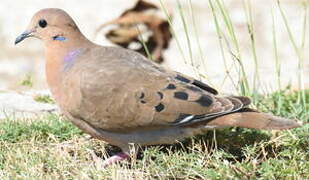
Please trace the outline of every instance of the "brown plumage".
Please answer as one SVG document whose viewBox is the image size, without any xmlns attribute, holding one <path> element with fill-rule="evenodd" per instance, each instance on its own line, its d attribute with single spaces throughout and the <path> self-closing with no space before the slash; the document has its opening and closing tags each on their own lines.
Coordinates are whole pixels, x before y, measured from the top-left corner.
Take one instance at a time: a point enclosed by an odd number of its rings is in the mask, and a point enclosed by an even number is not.
<svg viewBox="0 0 309 180">
<path fill-rule="evenodd" d="M 48 84 L 55 99 L 62 111 L 72 122 L 86 133 L 120 147 L 125 153 L 129 153 L 129 143 L 145 145 L 173 143 L 188 137 L 201 133 L 206 129 L 233 126 L 262 129 L 287 129 L 301 126 L 298 122 L 263 113 L 247 108 L 250 103 L 250 99 L 246 97 L 239 97 L 235 96 L 223 97 L 218 96 L 216 90 L 205 84 L 192 78 L 157 65 L 135 52 L 115 47 L 105 47 L 94 44 L 84 37 L 68 14 L 61 9 L 43 9 L 35 14 L 27 30 L 16 39 L 16 44 L 27 37 L 33 36 L 43 40 L 46 54 L 46 73 Z"/>
</svg>

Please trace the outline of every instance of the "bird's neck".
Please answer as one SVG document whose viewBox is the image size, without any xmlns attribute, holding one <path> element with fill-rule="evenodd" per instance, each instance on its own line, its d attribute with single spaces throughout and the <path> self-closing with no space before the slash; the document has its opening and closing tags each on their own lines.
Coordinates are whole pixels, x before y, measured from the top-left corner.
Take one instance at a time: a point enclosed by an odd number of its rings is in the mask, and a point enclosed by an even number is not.
<svg viewBox="0 0 309 180">
<path fill-rule="evenodd" d="M 60 41 L 56 41 L 48 43 L 45 44 L 45 51 L 46 63 L 45 65 L 47 82 L 51 91 L 53 95 L 56 100 L 61 99 L 61 91 L 63 82 L 62 82 L 66 74 L 65 70 L 67 63 L 73 63 L 74 59 L 78 54 L 81 49 L 92 46 L 94 44 L 88 40 L 84 39 L 78 39 L 74 41 L 75 42 L 69 40 L 67 41 L 62 42 Z"/>
</svg>

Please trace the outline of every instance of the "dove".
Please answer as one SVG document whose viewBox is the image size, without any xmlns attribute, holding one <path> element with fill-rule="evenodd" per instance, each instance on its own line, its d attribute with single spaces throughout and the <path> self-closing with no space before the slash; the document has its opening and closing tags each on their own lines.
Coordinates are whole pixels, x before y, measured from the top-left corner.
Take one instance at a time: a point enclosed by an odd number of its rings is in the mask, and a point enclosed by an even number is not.
<svg viewBox="0 0 309 180">
<path fill-rule="evenodd" d="M 27 29 L 15 39 L 15 45 L 30 37 L 34 37 L 42 40 L 45 48 L 46 66 L 46 79 L 51 92 L 62 113 L 76 126 L 93 137 L 119 147 L 123 151 L 103 161 L 103 165 L 106 166 L 130 158 L 131 144 L 140 146 L 164 144 L 172 144 L 214 128 L 237 127 L 273 130 L 281 130 L 299 127 L 302 123 L 258 111 L 248 107 L 251 102 L 250 98 L 242 96 L 220 96 L 216 90 L 205 83 L 183 74 L 168 69 L 156 64 L 138 53 L 118 47 L 110 47 L 97 45 L 86 38 L 81 32 L 71 17 L 64 10 L 53 8 L 49 8 L 41 10 L 34 14 Z"/>
</svg>

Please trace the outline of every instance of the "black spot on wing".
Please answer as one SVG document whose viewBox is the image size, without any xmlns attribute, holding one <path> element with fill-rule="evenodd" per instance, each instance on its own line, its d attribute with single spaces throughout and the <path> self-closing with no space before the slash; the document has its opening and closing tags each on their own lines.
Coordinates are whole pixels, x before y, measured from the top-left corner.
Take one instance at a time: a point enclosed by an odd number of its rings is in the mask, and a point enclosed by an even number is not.
<svg viewBox="0 0 309 180">
<path fill-rule="evenodd" d="M 195 92 L 201 92 L 203 91 L 199 88 L 192 86 L 186 86 L 186 88 Z"/>
<path fill-rule="evenodd" d="M 163 93 L 161 92 L 157 92 L 157 93 L 160 97 L 160 99 L 163 99 Z"/>
<path fill-rule="evenodd" d="M 155 110 L 158 112 L 160 112 L 164 110 L 165 106 L 161 103 L 159 104 L 156 106 L 155 105 Z"/>
<path fill-rule="evenodd" d="M 197 103 L 201 105 L 202 106 L 210 106 L 213 102 L 212 98 L 210 96 L 203 94 L 199 99 L 195 101 Z"/>
<path fill-rule="evenodd" d="M 190 83 L 190 80 L 180 75 L 178 75 L 174 78 L 185 83 Z"/>
<path fill-rule="evenodd" d="M 142 99 L 144 98 L 145 94 L 143 92 L 141 93 L 139 98 Z"/>
<path fill-rule="evenodd" d="M 171 89 L 169 90 L 176 89 L 176 86 L 173 84 L 168 84 L 169 85 L 165 88 L 167 89 Z"/>
<path fill-rule="evenodd" d="M 208 85 L 200 81 L 196 80 L 194 80 L 192 84 L 200 88 L 213 94 L 216 95 L 218 94 L 217 90 L 216 90 Z"/>
<path fill-rule="evenodd" d="M 144 99 L 145 95 L 144 92 L 139 92 L 141 93 L 138 93 L 137 97 L 139 98 L 141 103 L 144 104 L 146 103 Z"/>
<path fill-rule="evenodd" d="M 175 98 L 183 100 L 187 100 L 188 98 L 188 94 L 186 92 L 178 91 L 179 92 L 175 92 L 174 95 Z"/>
</svg>

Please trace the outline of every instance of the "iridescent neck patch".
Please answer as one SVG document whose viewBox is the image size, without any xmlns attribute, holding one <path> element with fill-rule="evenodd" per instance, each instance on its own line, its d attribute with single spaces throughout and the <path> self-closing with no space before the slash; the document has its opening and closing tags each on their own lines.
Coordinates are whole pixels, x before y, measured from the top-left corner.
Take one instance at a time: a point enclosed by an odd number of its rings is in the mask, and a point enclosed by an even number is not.
<svg viewBox="0 0 309 180">
<path fill-rule="evenodd" d="M 68 70 L 73 66 L 76 59 L 81 52 L 81 49 L 75 49 L 77 50 L 73 50 L 69 52 L 69 53 L 65 55 L 64 60 L 64 69 L 62 70 L 66 71 Z"/>
</svg>

